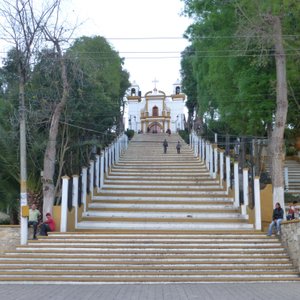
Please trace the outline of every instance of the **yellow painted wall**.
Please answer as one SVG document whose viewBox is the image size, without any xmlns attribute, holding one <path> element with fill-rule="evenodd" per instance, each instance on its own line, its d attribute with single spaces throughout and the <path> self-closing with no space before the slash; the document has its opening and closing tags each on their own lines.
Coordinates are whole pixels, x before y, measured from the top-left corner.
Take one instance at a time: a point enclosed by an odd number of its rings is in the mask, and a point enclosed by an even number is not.
<svg viewBox="0 0 300 300">
<path fill-rule="evenodd" d="M 84 208 L 83 203 L 80 208 L 79 206 L 78 209 L 78 220 L 76 221 L 80 222 L 81 221 Z"/>
<path fill-rule="evenodd" d="M 71 211 L 68 210 L 67 223 L 67 231 L 71 232 L 75 231 L 75 210 L 73 207 Z M 60 232 L 61 216 L 61 206 L 54 206 L 53 209 L 53 217 L 55 221 L 56 226 L 56 230 L 54 231 Z M 81 212 L 82 214 L 83 208 L 83 204 L 82 207 Z"/>
<path fill-rule="evenodd" d="M 67 231 L 70 232 L 74 232 L 75 230 L 75 208 L 73 207 L 70 212 L 68 209 L 67 224 Z"/>
<path fill-rule="evenodd" d="M 268 184 L 265 188 L 261 190 L 260 196 L 261 198 L 261 209 L 262 221 L 262 225 L 263 231 L 266 231 L 269 225 L 272 220 L 273 209 L 273 199 L 272 188 L 272 184 Z"/>
<path fill-rule="evenodd" d="M 61 221 L 60 223 L 61 217 L 61 206 L 54 206 L 53 209 L 53 218 L 55 222 L 56 227 L 55 231 L 60 232 L 60 225 Z"/>
<path fill-rule="evenodd" d="M 254 225 L 255 223 L 255 210 L 250 208 L 251 207 L 247 207 L 247 212 L 249 216 L 249 223 Z"/>
<path fill-rule="evenodd" d="M 265 186 L 265 188 L 260 190 L 261 209 L 262 225 L 262 231 L 266 231 L 272 219 L 273 208 L 272 191 L 272 186 L 273 185 L 269 184 Z M 254 224 L 255 224 L 255 210 L 248 207 L 247 211 L 249 215 L 249 223 Z"/>
</svg>

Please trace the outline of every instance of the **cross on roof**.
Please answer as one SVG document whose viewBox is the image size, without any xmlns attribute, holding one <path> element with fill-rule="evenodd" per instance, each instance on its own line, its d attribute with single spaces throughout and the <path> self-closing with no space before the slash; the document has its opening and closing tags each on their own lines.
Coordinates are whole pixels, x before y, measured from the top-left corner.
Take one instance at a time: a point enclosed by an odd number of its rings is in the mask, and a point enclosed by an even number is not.
<svg viewBox="0 0 300 300">
<path fill-rule="evenodd" d="M 154 79 L 152 82 L 154 83 L 154 87 L 156 90 L 156 83 L 160 82 L 155 78 Z"/>
</svg>

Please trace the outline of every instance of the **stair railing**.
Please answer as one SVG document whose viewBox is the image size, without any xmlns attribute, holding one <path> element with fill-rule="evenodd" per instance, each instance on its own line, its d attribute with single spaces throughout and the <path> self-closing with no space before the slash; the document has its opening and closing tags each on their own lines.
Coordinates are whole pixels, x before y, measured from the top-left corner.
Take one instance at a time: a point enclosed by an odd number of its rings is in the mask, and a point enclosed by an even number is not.
<svg viewBox="0 0 300 300">
<path fill-rule="evenodd" d="M 69 186 L 70 177 L 66 176 L 62 176 L 62 193 L 60 223 L 60 231 L 62 232 L 71 231 L 75 229 L 81 217 L 81 215 L 87 211 L 88 205 L 95 193 L 102 189 L 104 185 L 104 181 L 114 164 L 118 162 L 121 156 L 128 148 L 128 138 L 126 134 L 122 133 L 107 147 L 100 154 L 95 156 L 95 160 L 90 160 L 88 167 L 82 167 L 80 176 L 76 175 L 72 175 L 72 187 Z M 71 203 L 71 210 L 68 206 L 68 203 Z M 72 192 L 70 196 L 69 191 L 70 187 Z M 68 222 L 72 220 L 75 222 Z"/>
<path fill-rule="evenodd" d="M 248 168 L 244 168 L 240 171 L 243 164 L 240 166 L 238 161 L 233 161 L 233 169 L 231 166 L 231 160 L 229 148 L 226 146 L 225 150 L 218 147 L 217 142 L 217 136 L 214 134 L 215 141 L 213 143 L 206 139 L 202 136 L 198 136 L 196 132 L 192 131 L 189 137 L 190 145 L 195 157 L 202 161 L 209 171 L 211 178 L 218 178 L 221 187 L 224 188 L 227 194 L 233 193 L 234 201 L 234 205 L 240 208 L 241 214 L 248 218 L 249 218 L 247 208 L 249 205 L 249 181 L 250 177 Z M 260 196 L 260 186 L 259 177 L 255 177 L 253 188 L 255 213 L 255 228 L 260 231 L 262 227 Z M 240 202 L 242 196 L 243 202 Z"/>
</svg>

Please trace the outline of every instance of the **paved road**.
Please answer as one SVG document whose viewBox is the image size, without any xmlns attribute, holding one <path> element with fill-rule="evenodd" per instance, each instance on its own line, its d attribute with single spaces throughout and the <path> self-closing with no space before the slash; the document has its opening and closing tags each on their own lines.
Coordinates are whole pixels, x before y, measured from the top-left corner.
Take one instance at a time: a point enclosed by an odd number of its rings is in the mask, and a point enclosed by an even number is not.
<svg viewBox="0 0 300 300">
<path fill-rule="evenodd" d="M 209 284 L 115 284 L 93 285 L 71 285 L 67 284 L 59 285 L 48 285 L 40 284 L 28 285 L 16 284 L 0 285 L 0 300 L 31 300 L 35 299 L 52 300 L 115 300 L 211 300 L 236 300 L 300 300 L 300 283 L 252 283 L 230 284 L 226 283 L 222 284 L 211 283 Z"/>
</svg>

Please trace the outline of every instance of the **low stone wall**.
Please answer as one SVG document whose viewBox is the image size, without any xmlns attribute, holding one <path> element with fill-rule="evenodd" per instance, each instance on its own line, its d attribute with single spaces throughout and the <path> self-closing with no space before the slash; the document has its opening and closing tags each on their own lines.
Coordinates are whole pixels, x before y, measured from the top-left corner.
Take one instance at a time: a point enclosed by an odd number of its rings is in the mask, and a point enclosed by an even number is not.
<svg viewBox="0 0 300 300">
<path fill-rule="evenodd" d="M 15 250 L 17 245 L 20 245 L 20 226 L 18 225 L 0 225 L 0 254 L 2 254 L 8 251 L 10 251 Z"/>
<path fill-rule="evenodd" d="M 282 222 L 281 227 L 281 239 L 284 246 L 287 250 L 291 259 L 292 259 L 294 267 L 298 267 L 297 268 L 300 273 L 300 220 L 293 220 L 291 221 L 286 221 Z"/>
</svg>

